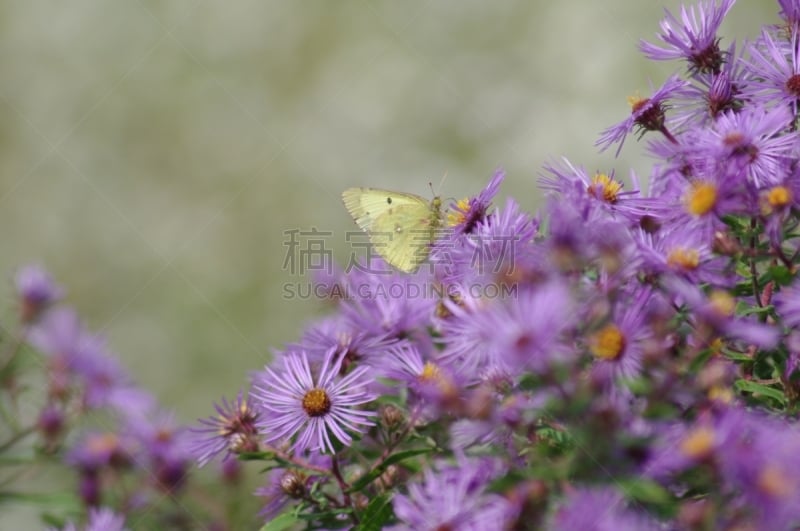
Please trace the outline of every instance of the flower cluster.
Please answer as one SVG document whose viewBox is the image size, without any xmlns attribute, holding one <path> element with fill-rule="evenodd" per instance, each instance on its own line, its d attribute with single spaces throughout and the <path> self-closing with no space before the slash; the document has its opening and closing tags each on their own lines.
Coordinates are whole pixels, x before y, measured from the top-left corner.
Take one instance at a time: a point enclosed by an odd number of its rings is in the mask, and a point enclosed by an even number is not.
<svg viewBox="0 0 800 531">
<path fill-rule="evenodd" d="M 213 453 L 237 454 L 269 462 L 270 484 L 258 491 L 266 500 L 265 516 L 289 505 L 282 516 L 320 527 L 393 526 L 398 529 L 577 528 L 628 529 L 745 527 L 755 529 L 788 529 L 800 524 L 800 489 L 791 454 L 800 451 L 800 430 L 790 420 L 797 412 L 800 307 L 795 277 L 800 252 L 795 243 L 800 193 L 800 138 L 796 125 L 800 87 L 797 6 L 782 1 L 782 24 L 765 27 L 758 39 L 740 49 L 722 47 L 718 30 L 734 0 L 685 6 L 679 16 L 667 13 L 656 43 L 642 42 L 641 49 L 649 59 L 683 61 L 686 66 L 645 98 L 632 98 L 630 116 L 600 134 L 599 147 L 621 146 L 631 132 L 647 137 L 646 151 L 658 160 L 644 189 L 634 175 L 632 189 L 612 171 L 592 173 L 566 160 L 546 165 L 539 181 L 548 201 L 537 216 L 526 215 L 512 198 L 494 211 L 490 205 L 505 176 L 499 170 L 481 193 L 450 205 L 449 228 L 432 246 L 429 266 L 409 275 L 396 274 L 379 262 L 328 281 L 358 295 L 335 299 L 336 313 L 310 325 L 302 339 L 277 354 L 274 363 L 254 375 L 247 408 L 219 408 L 218 434 L 202 433 L 198 443 L 203 462 Z M 389 297 L 387 285 L 416 286 Z M 423 286 L 440 286 L 439 296 L 409 296 L 432 292 Z"/>
<path fill-rule="evenodd" d="M 177 423 L 171 414 L 162 409 L 150 393 L 136 384 L 107 346 L 103 337 L 90 331 L 71 307 L 59 304 L 64 292 L 40 266 L 28 266 L 20 270 L 16 277 L 20 328 L 17 334 L 7 336 L 2 369 L 2 388 L 9 399 L 8 407 L 15 407 L 26 388 L 43 389 L 36 419 L 28 426 L 21 424 L 24 416 L 20 414 L 8 419 L 11 437 L 1 442 L 3 452 L 12 452 L 28 435 L 39 435 L 39 444 L 33 449 L 43 456 L 56 456 L 77 475 L 77 487 L 72 498 L 65 498 L 70 508 L 82 505 L 89 510 L 84 526 L 51 517 L 49 522 L 62 529 L 120 530 L 127 529 L 125 512 L 136 509 L 147 515 L 135 520 L 138 525 L 161 526 L 168 516 L 157 507 L 161 498 L 178 496 L 184 487 L 194 454 L 190 453 L 188 431 Z M 42 356 L 34 359 L 43 370 L 44 381 L 28 380 L 25 361 L 28 346 L 37 350 Z"/>
</svg>

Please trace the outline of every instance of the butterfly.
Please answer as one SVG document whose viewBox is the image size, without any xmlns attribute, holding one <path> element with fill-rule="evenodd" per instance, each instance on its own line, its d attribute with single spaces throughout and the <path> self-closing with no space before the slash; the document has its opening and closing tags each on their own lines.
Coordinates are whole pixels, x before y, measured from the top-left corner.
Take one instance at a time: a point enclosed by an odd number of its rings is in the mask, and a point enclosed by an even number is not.
<svg viewBox="0 0 800 531">
<path fill-rule="evenodd" d="M 413 194 L 366 187 L 358 187 L 345 190 L 342 194 L 344 204 L 358 226 L 367 233 L 375 250 L 390 265 L 403 272 L 414 272 L 426 260 L 438 229 L 443 225 L 442 200 L 438 195 L 429 201 L 422 197 Z"/>
</svg>

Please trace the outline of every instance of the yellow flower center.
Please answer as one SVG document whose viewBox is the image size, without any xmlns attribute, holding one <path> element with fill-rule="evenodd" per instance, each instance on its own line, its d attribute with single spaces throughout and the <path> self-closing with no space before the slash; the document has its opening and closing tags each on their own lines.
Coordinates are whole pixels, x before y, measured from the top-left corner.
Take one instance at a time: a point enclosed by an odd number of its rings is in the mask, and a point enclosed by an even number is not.
<svg viewBox="0 0 800 531">
<path fill-rule="evenodd" d="M 456 226 L 465 222 L 469 209 L 470 203 L 469 198 L 464 198 L 457 201 L 455 208 L 450 210 L 447 215 L 448 219 L 448 226 Z"/>
<path fill-rule="evenodd" d="M 683 440 L 680 445 L 681 452 L 689 458 L 698 459 L 704 458 L 710 454 L 714 446 L 715 434 L 711 428 L 707 427 L 700 427 L 691 431 Z"/>
<path fill-rule="evenodd" d="M 699 264 L 699 252 L 695 249 L 691 249 L 678 247 L 671 250 L 667 257 L 667 263 L 670 267 L 688 270 L 693 270 L 697 268 Z"/>
<path fill-rule="evenodd" d="M 618 200 L 618 195 L 623 185 L 619 182 L 614 180 L 604 173 L 596 173 L 592 179 L 590 184 L 587 188 L 588 192 L 595 196 L 597 198 L 613 204 Z"/>
<path fill-rule="evenodd" d="M 631 108 L 632 113 L 636 112 L 649 102 L 649 98 L 642 98 L 638 93 L 628 97 L 627 100 L 628 103 Z"/>
<path fill-rule="evenodd" d="M 438 366 L 432 362 L 428 361 L 424 365 L 422 370 L 418 376 L 419 380 L 425 382 L 435 380 L 439 380 L 441 377 L 441 372 Z"/>
<path fill-rule="evenodd" d="M 734 315 L 736 304 L 735 300 L 728 292 L 718 290 L 711 293 L 709 297 L 710 303 L 713 309 L 720 315 L 726 317 Z"/>
<path fill-rule="evenodd" d="M 725 344 L 721 337 L 717 337 L 709 343 L 708 347 L 712 354 L 717 355 L 721 354 L 722 350 Z"/>
<path fill-rule="evenodd" d="M 589 344 L 592 354 L 599 359 L 608 360 L 614 360 L 621 354 L 625 346 L 625 340 L 624 336 L 618 327 L 612 323 L 607 325 L 592 336 Z"/>
<path fill-rule="evenodd" d="M 717 187 L 713 184 L 708 182 L 698 181 L 693 183 L 685 198 L 686 207 L 688 212 L 696 216 L 700 216 L 706 214 L 715 206 L 717 199 Z"/>
<path fill-rule="evenodd" d="M 760 490 L 769 495 L 775 497 L 783 497 L 791 494 L 793 490 L 792 485 L 789 479 L 781 469 L 774 465 L 769 465 L 763 469 L 759 475 L 757 483 Z"/>
<path fill-rule="evenodd" d="M 710 400 L 721 403 L 728 404 L 732 402 L 734 397 L 732 390 L 730 388 L 717 385 L 710 387 L 707 395 Z"/>
<path fill-rule="evenodd" d="M 329 397 L 323 389 L 315 388 L 306 392 L 302 400 L 302 407 L 307 414 L 312 417 L 318 417 L 327 414 L 331 408 L 331 402 Z"/>
<path fill-rule="evenodd" d="M 783 207 L 789 204 L 793 198 L 790 190 L 783 186 L 775 186 L 768 191 L 766 197 L 769 204 L 774 207 Z"/>
</svg>

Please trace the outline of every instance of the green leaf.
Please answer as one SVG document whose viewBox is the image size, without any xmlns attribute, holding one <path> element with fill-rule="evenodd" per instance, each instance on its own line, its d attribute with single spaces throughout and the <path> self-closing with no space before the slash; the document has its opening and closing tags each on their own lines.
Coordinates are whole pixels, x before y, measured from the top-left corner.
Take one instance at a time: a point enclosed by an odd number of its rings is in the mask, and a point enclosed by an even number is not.
<svg viewBox="0 0 800 531">
<path fill-rule="evenodd" d="M 378 531 L 382 529 L 388 520 L 392 517 L 393 513 L 392 507 L 390 501 L 392 497 L 388 494 L 383 494 L 371 500 L 367 507 L 361 516 L 361 519 L 355 531 Z"/>
<path fill-rule="evenodd" d="M 7 503 L 27 503 L 37 505 L 45 506 L 50 510 L 57 509 L 61 511 L 67 511 L 76 512 L 81 510 L 81 503 L 77 496 L 71 493 L 30 493 L 8 492 L 0 492 L 0 504 Z"/>
<path fill-rule="evenodd" d="M 751 393 L 754 395 L 762 395 L 773 399 L 779 402 L 780 404 L 785 405 L 786 399 L 782 391 L 766 385 L 747 380 L 740 379 L 735 382 L 735 386 L 738 390 Z"/>
<path fill-rule="evenodd" d="M 654 481 L 641 478 L 634 478 L 630 479 L 625 479 L 618 481 L 627 497 L 643 503 L 662 505 L 668 503 L 673 499 L 670 493 L 660 485 Z"/>
<path fill-rule="evenodd" d="M 733 361 L 743 362 L 747 363 L 751 363 L 755 360 L 751 356 L 737 352 L 735 352 L 725 348 L 723 348 L 722 353 L 725 357 Z"/>
<path fill-rule="evenodd" d="M 243 461 L 263 460 L 263 461 L 276 459 L 274 452 L 244 452 L 237 454 L 238 460 Z"/>
<path fill-rule="evenodd" d="M 768 271 L 768 277 L 773 280 L 780 285 L 787 285 L 791 283 L 793 277 L 791 272 L 786 266 L 782 265 L 775 266 L 771 266 Z"/>
<path fill-rule="evenodd" d="M 427 454 L 434 450 L 427 448 L 423 449 L 415 449 L 399 452 L 390 456 L 378 466 L 357 480 L 350 488 L 348 492 L 358 492 L 368 485 L 385 471 L 388 466 L 418 455 Z"/>
<path fill-rule="evenodd" d="M 741 316 L 756 315 L 769 315 L 774 311 L 774 307 L 770 305 L 763 307 L 754 306 L 745 308 L 737 311 L 737 315 Z"/>
<path fill-rule="evenodd" d="M 283 531 L 290 528 L 300 520 L 296 515 L 294 509 L 288 512 L 285 512 L 274 518 L 263 526 L 260 531 Z"/>
</svg>

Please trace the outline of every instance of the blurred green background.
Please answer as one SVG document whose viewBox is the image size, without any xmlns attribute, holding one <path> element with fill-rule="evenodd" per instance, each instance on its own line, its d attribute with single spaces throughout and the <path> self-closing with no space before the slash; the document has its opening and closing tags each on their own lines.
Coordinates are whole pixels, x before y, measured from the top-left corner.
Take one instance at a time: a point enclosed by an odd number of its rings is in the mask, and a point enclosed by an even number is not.
<svg viewBox="0 0 800 531">
<path fill-rule="evenodd" d="M 653 38 L 665 8 L 678 9 L 679 1 L 592 0 L 444 1 L 141 1 L 75 0 L 0 3 L 0 220 L 4 301 L 8 302 L 15 268 L 32 260 L 45 265 L 68 290 L 68 297 L 94 330 L 102 332 L 136 379 L 186 422 L 210 413 L 213 400 L 236 393 L 251 372 L 269 361 L 272 349 L 296 340 L 305 322 L 322 311 L 315 301 L 283 299 L 283 283 L 308 280 L 284 269 L 286 230 L 317 228 L 335 233 L 327 242 L 339 259 L 349 256 L 343 232 L 355 229 L 339 198 L 343 188 L 360 185 L 386 187 L 427 196 L 446 172 L 443 197 L 460 197 L 477 192 L 499 165 L 508 172 L 498 203 L 510 194 L 532 211 L 540 201 L 535 182 L 542 163 L 564 155 L 592 171 L 614 169 L 625 177 L 631 168 L 646 176 L 648 163 L 632 140 L 618 160 L 592 147 L 601 129 L 627 116 L 627 95 L 648 92 L 648 79 L 657 86 L 679 65 L 647 62 L 636 50 L 639 38 Z M 756 35 L 761 22 L 777 22 L 777 3 L 750 0 L 735 6 L 722 32 L 739 40 Z"/>
</svg>

